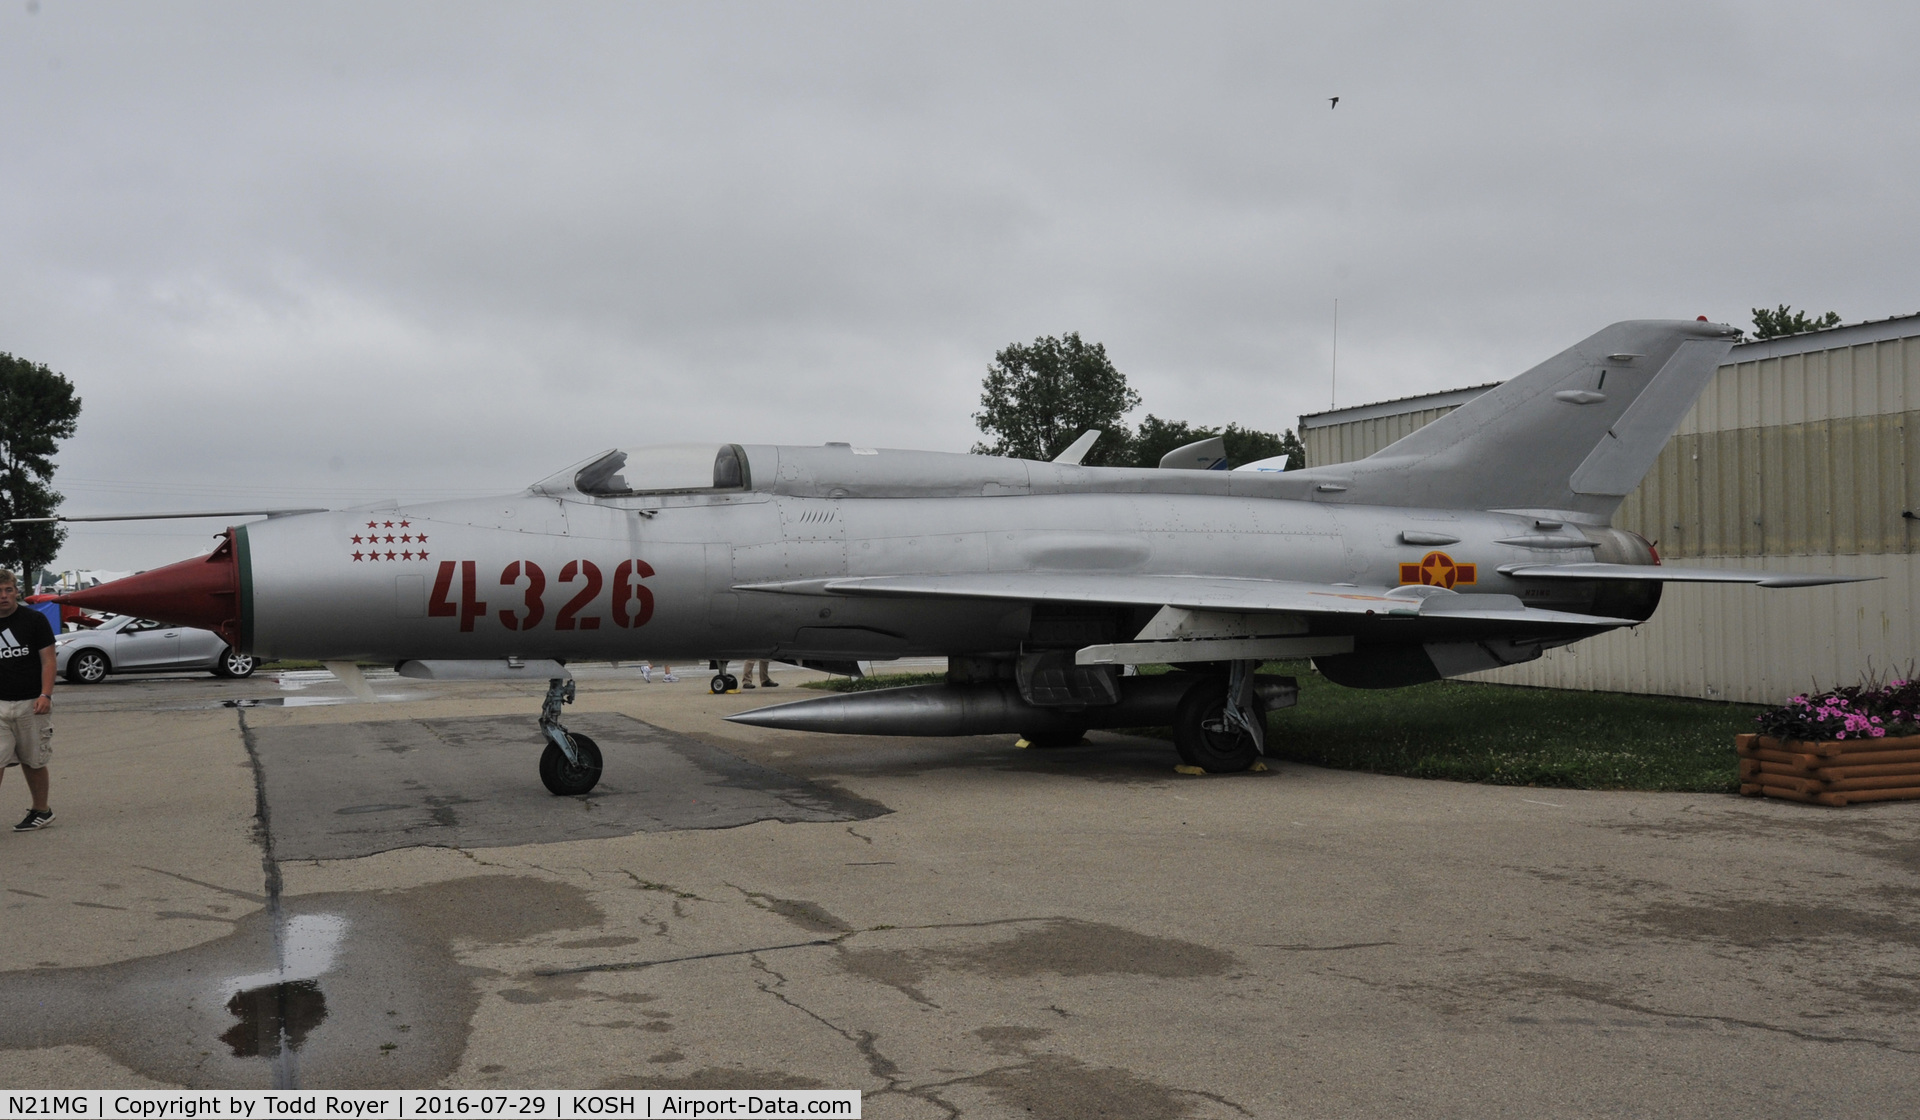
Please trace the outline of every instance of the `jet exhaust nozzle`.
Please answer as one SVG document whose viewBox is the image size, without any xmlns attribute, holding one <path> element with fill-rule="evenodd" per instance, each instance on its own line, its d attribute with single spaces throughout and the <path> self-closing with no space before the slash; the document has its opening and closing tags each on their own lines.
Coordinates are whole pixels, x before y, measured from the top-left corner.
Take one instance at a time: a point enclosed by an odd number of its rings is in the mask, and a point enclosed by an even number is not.
<svg viewBox="0 0 1920 1120">
<path fill-rule="evenodd" d="M 1171 723 L 1177 706 L 1191 688 L 1210 678 L 1200 674 L 1175 672 L 1160 676 L 1125 678 L 1119 703 L 1073 710 L 1027 704 L 1012 681 L 975 685 L 923 685 L 844 694 L 779 704 L 726 716 L 730 722 L 780 729 L 841 734 L 948 737 L 1007 732 L 1041 734 L 1099 728 L 1155 726 Z M 1292 705 L 1298 694 L 1293 678 L 1263 676 L 1256 679 L 1256 692 L 1267 711 Z"/>
</svg>

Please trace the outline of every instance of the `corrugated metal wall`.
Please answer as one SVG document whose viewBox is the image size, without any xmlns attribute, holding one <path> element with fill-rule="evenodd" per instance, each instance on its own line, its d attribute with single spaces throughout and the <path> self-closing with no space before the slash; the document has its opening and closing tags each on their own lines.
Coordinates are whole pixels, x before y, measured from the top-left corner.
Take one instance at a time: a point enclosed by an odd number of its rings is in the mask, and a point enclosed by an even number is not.
<svg viewBox="0 0 1920 1120">
<path fill-rule="evenodd" d="M 1477 676 L 1510 683 L 1771 703 L 1805 689 L 1905 671 L 1920 654 L 1915 556 L 1920 550 L 1920 522 L 1901 516 L 1920 499 L 1920 320 L 1899 325 L 1910 335 L 1845 345 L 1848 328 L 1795 340 L 1737 347 L 1613 523 L 1657 541 L 1664 558 L 1708 565 L 1840 572 L 1881 577 L 1877 582 L 1810 589 L 1668 585 L 1660 611 L 1648 623 L 1548 653 L 1539 661 Z M 1451 408 L 1407 412 L 1404 430 L 1383 416 L 1309 431 L 1308 460 L 1315 465 L 1364 457 Z M 1895 333 L 1882 324 L 1871 333 Z"/>
<path fill-rule="evenodd" d="M 1444 407 L 1428 409 L 1312 428 L 1303 428 L 1301 433 L 1307 466 L 1316 466 L 1350 461 L 1368 456 L 1453 410 L 1457 404 Z"/>
</svg>

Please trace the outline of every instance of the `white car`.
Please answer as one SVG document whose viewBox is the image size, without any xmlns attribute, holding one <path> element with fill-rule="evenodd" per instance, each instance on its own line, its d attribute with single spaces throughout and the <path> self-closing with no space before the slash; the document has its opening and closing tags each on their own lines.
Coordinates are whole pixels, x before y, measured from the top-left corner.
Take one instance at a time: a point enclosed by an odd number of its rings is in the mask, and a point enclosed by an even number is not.
<svg viewBox="0 0 1920 1120">
<path fill-rule="evenodd" d="M 222 677 L 243 678 L 253 674 L 256 663 L 252 655 L 233 651 L 219 635 L 203 629 L 170 625 L 124 615 L 112 616 L 93 629 L 60 634 L 56 637 L 57 669 L 72 683 L 97 683 L 112 673 L 205 670 Z"/>
</svg>

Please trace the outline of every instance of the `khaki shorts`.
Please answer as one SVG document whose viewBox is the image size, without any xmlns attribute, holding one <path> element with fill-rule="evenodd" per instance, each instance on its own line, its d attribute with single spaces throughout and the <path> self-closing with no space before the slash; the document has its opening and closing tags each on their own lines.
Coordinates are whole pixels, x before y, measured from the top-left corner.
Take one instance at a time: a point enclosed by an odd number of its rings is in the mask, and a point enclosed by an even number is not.
<svg viewBox="0 0 1920 1120">
<path fill-rule="evenodd" d="M 53 732 L 50 716 L 33 713 L 34 700 L 0 701 L 0 769 L 19 764 L 35 769 L 46 768 L 51 757 Z"/>
</svg>

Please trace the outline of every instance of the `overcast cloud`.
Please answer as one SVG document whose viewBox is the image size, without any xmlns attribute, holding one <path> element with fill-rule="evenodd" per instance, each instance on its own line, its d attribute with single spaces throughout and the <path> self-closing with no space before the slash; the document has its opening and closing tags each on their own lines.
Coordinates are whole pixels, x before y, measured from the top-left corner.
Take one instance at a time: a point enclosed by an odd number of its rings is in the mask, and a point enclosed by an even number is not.
<svg viewBox="0 0 1920 1120">
<path fill-rule="evenodd" d="M 1139 414 L 1279 430 L 1328 405 L 1334 299 L 1340 306 L 1338 401 L 1346 405 L 1506 378 L 1618 318 L 1707 316 L 1747 326 L 1750 307 L 1784 302 L 1857 320 L 1916 311 L 1920 9 L 1910 4 L 723 4 L 107 4 L 9 0 L 0 18 L 0 349 L 48 364 L 76 381 L 86 406 L 57 478 L 71 514 L 265 503 L 322 505 L 510 491 L 609 446 L 689 438 L 966 449 L 985 365 L 1004 344 L 1074 330 L 1102 343 L 1146 400 Z M 217 524 L 76 527 L 56 567 L 143 568 L 203 550 Z"/>
</svg>

